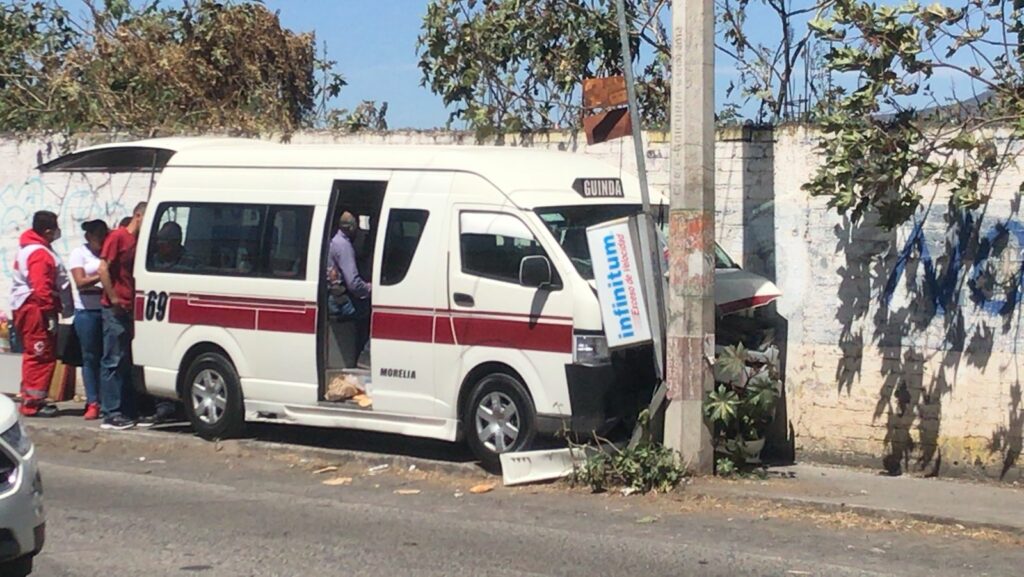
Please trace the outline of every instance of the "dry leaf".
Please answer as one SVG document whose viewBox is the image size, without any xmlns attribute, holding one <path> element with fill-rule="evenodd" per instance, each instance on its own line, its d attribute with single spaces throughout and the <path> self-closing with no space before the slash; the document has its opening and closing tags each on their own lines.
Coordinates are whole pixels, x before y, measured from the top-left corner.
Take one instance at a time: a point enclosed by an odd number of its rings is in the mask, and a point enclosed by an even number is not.
<svg viewBox="0 0 1024 577">
<path fill-rule="evenodd" d="M 660 518 L 656 516 L 646 516 L 641 518 L 636 521 L 637 524 L 651 524 L 656 522 L 660 520 Z"/>
<path fill-rule="evenodd" d="M 322 468 L 315 470 L 312 474 L 317 475 L 322 474 L 330 472 L 334 472 L 338 470 L 338 466 L 326 466 Z"/>
<path fill-rule="evenodd" d="M 352 481 L 352 477 L 334 477 L 336 478 L 329 479 L 322 482 L 322 484 L 330 486 L 336 486 L 349 485 Z"/>
<path fill-rule="evenodd" d="M 400 489 L 394 491 L 394 494 L 399 495 L 416 495 L 421 493 L 421 490 L 415 489 Z"/>
<path fill-rule="evenodd" d="M 482 494 L 487 493 L 493 491 L 496 486 L 494 483 L 482 483 L 474 486 L 468 491 L 473 494 Z"/>
</svg>

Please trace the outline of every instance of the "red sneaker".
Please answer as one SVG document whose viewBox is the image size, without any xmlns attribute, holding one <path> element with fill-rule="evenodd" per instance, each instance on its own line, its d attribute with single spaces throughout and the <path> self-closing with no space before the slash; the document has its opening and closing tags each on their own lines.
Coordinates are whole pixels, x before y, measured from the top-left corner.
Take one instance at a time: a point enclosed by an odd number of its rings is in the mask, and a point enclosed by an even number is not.
<svg viewBox="0 0 1024 577">
<path fill-rule="evenodd" d="M 100 415 L 100 407 L 97 403 L 87 404 L 84 416 L 84 420 L 95 420 L 99 419 Z"/>
</svg>

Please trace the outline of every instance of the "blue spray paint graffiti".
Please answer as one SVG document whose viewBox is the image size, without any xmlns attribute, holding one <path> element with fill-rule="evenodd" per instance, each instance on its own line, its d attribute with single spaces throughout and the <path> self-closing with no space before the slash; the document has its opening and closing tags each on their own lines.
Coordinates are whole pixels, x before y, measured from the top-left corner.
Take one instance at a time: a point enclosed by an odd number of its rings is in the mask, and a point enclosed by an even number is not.
<svg viewBox="0 0 1024 577">
<path fill-rule="evenodd" d="M 978 255 L 970 274 L 968 281 L 972 301 L 991 314 L 1005 315 L 1010 313 L 1021 300 L 1022 277 L 1024 272 L 1021 262 L 1021 251 L 1024 247 L 1024 226 L 1014 220 L 996 225 L 979 244 Z"/>
<path fill-rule="evenodd" d="M 940 272 L 932 255 L 924 231 L 925 218 L 917 219 L 900 253 L 883 289 L 882 299 L 885 305 L 889 306 L 909 263 L 916 257 L 923 266 L 923 297 L 932 305 L 937 315 L 943 315 L 959 306 L 961 281 L 965 272 L 965 262 L 970 261 L 971 238 L 975 223 L 974 216 L 968 213 L 958 218 L 950 227 L 947 237 L 947 266 Z M 966 279 L 971 299 L 981 310 L 994 315 L 1007 315 L 1020 301 L 1023 295 L 1024 271 L 1021 261 L 1021 251 L 1024 247 L 1024 225 L 1011 220 L 994 224 L 980 240 Z"/>
</svg>

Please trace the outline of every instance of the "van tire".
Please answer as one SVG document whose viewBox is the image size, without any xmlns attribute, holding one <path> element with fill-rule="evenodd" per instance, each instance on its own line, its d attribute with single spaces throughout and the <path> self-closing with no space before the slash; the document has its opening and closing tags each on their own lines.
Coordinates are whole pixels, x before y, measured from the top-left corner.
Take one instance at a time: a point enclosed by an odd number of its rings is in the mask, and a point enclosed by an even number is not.
<svg viewBox="0 0 1024 577">
<path fill-rule="evenodd" d="M 240 436 L 244 429 L 244 404 L 239 377 L 231 362 L 219 353 L 211 352 L 202 354 L 195 358 L 189 366 L 183 386 L 183 401 L 186 413 L 197 435 L 208 440 L 228 439 Z"/>
<path fill-rule="evenodd" d="M 18 558 L 0 563 L 0 575 L 7 577 L 26 577 L 32 573 L 33 567 L 33 555 L 26 555 Z"/>
<path fill-rule="evenodd" d="M 490 471 L 500 471 L 500 453 L 513 452 L 526 450 L 531 446 L 536 435 L 536 412 L 531 399 L 523 383 L 516 376 L 500 371 L 484 375 L 473 386 L 463 408 L 462 423 L 467 443 L 484 468 Z M 514 439 L 509 436 L 510 431 L 516 431 Z"/>
</svg>

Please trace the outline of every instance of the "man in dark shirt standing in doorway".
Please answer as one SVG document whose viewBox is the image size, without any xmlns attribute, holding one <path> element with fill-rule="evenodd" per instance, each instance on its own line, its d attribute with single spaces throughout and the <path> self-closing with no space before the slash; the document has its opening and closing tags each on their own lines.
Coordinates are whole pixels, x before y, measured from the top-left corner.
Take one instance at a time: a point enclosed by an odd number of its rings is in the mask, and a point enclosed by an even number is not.
<svg viewBox="0 0 1024 577">
<path fill-rule="evenodd" d="M 372 285 L 361 277 L 358 269 L 355 249 L 353 243 L 359 229 L 357 217 L 346 210 L 340 217 L 338 223 L 338 231 L 332 239 L 329 248 L 329 280 L 339 281 L 344 285 L 349 299 L 341 308 L 341 318 L 351 318 L 355 320 L 357 328 L 356 355 L 362 352 L 369 340 Z"/>
</svg>

